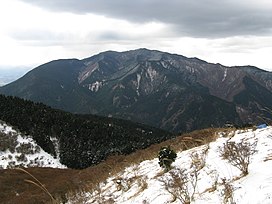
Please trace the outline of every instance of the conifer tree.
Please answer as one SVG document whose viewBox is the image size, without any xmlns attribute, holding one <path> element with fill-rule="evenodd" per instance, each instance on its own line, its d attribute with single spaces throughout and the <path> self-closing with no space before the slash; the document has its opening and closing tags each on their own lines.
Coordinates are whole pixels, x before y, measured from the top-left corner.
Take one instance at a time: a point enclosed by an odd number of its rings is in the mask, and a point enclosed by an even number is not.
<svg viewBox="0 0 272 204">
<path fill-rule="evenodd" d="M 171 165 L 175 160 L 177 156 L 176 152 L 169 147 L 171 146 L 166 146 L 168 147 L 161 147 L 161 148 L 158 154 L 159 163 L 160 167 L 164 168 L 166 170 L 164 171 L 169 171 L 171 167 Z"/>
</svg>

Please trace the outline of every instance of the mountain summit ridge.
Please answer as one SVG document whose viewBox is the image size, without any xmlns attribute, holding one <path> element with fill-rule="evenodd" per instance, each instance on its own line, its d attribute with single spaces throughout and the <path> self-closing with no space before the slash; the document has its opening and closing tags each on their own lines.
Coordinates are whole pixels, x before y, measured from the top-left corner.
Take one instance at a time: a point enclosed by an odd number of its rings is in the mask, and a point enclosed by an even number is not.
<svg viewBox="0 0 272 204">
<path fill-rule="evenodd" d="M 17 96 L 27 99 L 44 103 L 52 107 L 76 113 L 89 113 L 126 119 L 162 128 L 170 131 L 181 132 L 213 126 L 220 126 L 229 121 L 239 125 L 247 123 L 259 123 L 258 116 L 264 119 L 272 118 L 265 109 L 272 109 L 272 73 L 250 66 L 240 66 L 229 67 L 218 64 L 214 64 L 195 58 L 190 58 L 180 55 L 142 48 L 123 52 L 108 51 L 80 60 L 73 59 L 53 61 L 38 67 L 30 72 L 20 79 L 10 84 L 0 88 L 0 93 Z"/>
</svg>

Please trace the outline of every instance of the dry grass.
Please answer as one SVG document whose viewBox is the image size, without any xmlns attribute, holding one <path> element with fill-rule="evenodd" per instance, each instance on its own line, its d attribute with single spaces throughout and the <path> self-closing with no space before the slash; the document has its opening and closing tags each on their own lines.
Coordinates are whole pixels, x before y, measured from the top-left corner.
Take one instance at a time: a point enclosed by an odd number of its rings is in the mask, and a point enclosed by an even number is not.
<svg viewBox="0 0 272 204">
<path fill-rule="evenodd" d="M 270 154 L 268 154 L 263 161 L 266 162 L 267 161 L 272 160 L 272 153 Z"/>
<path fill-rule="evenodd" d="M 31 180 L 27 179 L 25 179 L 25 182 L 32 184 L 36 186 L 46 193 L 49 197 L 52 200 L 50 201 L 54 204 L 57 204 L 57 201 L 47 189 L 37 178 L 26 170 L 21 168 L 17 168 L 17 170 L 22 172 L 30 176 Z"/>
<path fill-rule="evenodd" d="M 15 169 L 0 170 L 0 193 L 1 203 L 19 203 L 25 204 L 48 203 L 52 203 L 52 199 L 41 189 L 32 183 L 24 181 L 32 179 L 29 175 L 24 172 L 19 171 Z M 80 185 L 78 183 L 82 178 L 78 178 L 78 171 L 72 170 L 67 170 L 47 168 L 28 168 L 27 171 L 37 179 L 48 191 L 55 199 L 60 198 L 65 199 L 65 194 L 71 189 L 77 189 L 75 188 Z"/>
<path fill-rule="evenodd" d="M 158 152 L 162 146 L 172 145 L 170 147 L 177 151 L 185 150 L 214 141 L 218 136 L 218 132 L 230 131 L 227 129 L 215 129 L 211 128 L 209 129 L 205 129 L 182 135 L 176 138 L 157 144 L 152 145 L 149 147 L 126 156 L 122 155 L 114 155 L 110 156 L 103 162 L 95 166 L 82 170 L 43 168 L 28 168 L 27 171 L 38 179 L 46 188 L 51 195 L 59 200 L 65 201 L 68 193 L 71 195 L 75 192 L 79 192 L 90 191 L 101 182 L 106 180 L 110 176 L 116 175 L 126 167 L 136 164 L 148 159 L 153 159 L 157 157 Z M 25 182 L 24 180 L 29 178 L 29 176 L 22 172 L 12 169 L 5 170 L 0 170 L 0 195 L 2 203 L 18 203 L 22 204 L 47 203 L 51 202 L 50 197 L 35 185 Z"/>
</svg>

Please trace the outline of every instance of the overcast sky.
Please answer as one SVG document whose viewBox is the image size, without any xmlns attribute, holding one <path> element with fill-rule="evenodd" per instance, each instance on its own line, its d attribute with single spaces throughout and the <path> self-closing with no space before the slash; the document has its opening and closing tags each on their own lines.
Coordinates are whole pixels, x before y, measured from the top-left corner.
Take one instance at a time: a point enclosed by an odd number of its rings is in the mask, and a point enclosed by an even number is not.
<svg viewBox="0 0 272 204">
<path fill-rule="evenodd" d="M 226 65 L 253 65 L 272 72 L 272 0 L 267 0 L 0 0 L 0 69 L 6 67 L 33 67 L 52 60 L 62 58 L 76 58 L 80 59 L 88 57 L 103 51 L 110 50 L 122 51 L 141 48 L 155 49 L 183 55 L 189 57 L 197 57 L 210 62 Z"/>
</svg>

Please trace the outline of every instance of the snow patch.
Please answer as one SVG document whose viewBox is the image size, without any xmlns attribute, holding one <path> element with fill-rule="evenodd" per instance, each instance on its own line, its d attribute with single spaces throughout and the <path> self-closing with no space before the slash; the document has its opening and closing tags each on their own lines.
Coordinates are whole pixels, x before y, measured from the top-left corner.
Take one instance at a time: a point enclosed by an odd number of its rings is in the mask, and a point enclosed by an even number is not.
<svg viewBox="0 0 272 204">
<path fill-rule="evenodd" d="M 161 61 L 161 66 L 162 64 L 163 68 L 168 69 L 169 66 L 167 62 L 163 61 Z"/>
<path fill-rule="evenodd" d="M 103 84 L 102 82 L 96 81 L 95 83 L 89 84 L 89 90 L 91 90 L 93 92 L 97 92 Z"/>
<path fill-rule="evenodd" d="M 186 65 L 186 69 L 191 73 L 193 74 L 195 71 L 195 69 L 191 67 Z"/>
<path fill-rule="evenodd" d="M 222 81 L 222 82 L 225 81 L 225 80 L 227 76 L 227 69 L 224 70 L 224 75 Z"/>
<path fill-rule="evenodd" d="M 137 74 L 137 87 L 136 92 L 138 96 L 140 95 L 139 90 L 140 85 L 141 75 L 139 74 Z"/>
<path fill-rule="evenodd" d="M 147 72 L 149 77 L 151 81 L 152 82 L 153 82 L 158 73 L 157 73 L 155 69 L 152 69 L 152 67 L 148 67 Z"/>
</svg>

